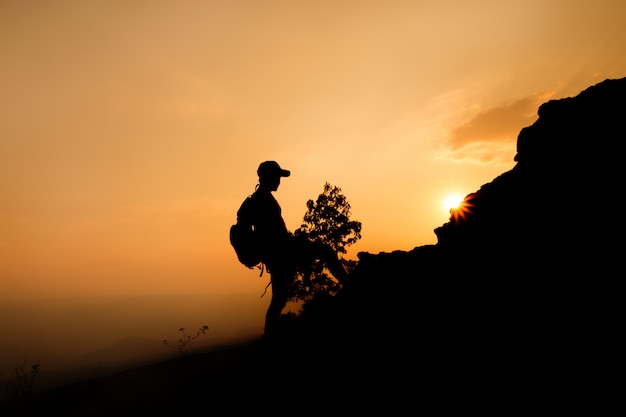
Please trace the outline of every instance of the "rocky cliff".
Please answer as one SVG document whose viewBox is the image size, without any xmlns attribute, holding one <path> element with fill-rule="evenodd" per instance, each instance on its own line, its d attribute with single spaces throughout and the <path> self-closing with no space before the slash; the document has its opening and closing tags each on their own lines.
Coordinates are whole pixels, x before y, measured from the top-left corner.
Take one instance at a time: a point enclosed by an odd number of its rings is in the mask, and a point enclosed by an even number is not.
<svg viewBox="0 0 626 417">
<path fill-rule="evenodd" d="M 394 340 L 393 359 L 396 366 L 408 366 L 409 358 L 416 360 L 412 366 L 433 378 L 450 372 L 457 378 L 480 375 L 495 381 L 522 381 L 533 375 L 544 375 L 540 385 L 558 375 L 558 381 L 580 382 L 602 368 L 613 366 L 611 352 L 623 325 L 621 310 L 624 217 L 621 212 L 621 193 L 625 185 L 621 146 L 626 137 L 626 78 L 606 80 L 583 91 L 575 97 L 549 101 L 540 106 L 537 121 L 519 132 L 515 167 L 465 197 L 462 207 L 452 212 L 448 222 L 434 229 L 438 244 L 417 247 L 410 251 L 360 253 L 353 290 L 346 305 L 353 320 L 344 323 L 340 333 L 369 334 Z M 368 343 L 376 352 L 385 351 L 385 342 Z"/>
<path fill-rule="evenodd" d="M 540 106 L 537 121 L 520 132 L 517 143 L 516 166 L 466 197 L 462 207 L 452 212 L 448 222 L 434 230 L 438 240 L 434 248 L 419 247 L 410 252 L 396 253 L 398 262 L 427 250 L 442 258 L 437 271 L 503 277 L 584 275 L 599 277 L 613 274 L 614 267 L 621 264 L 621 233 L 624 229 L 621 211 L 621 191 L 625 188 L 621 146 L 626 139 L 626 78 L 604 81 L 583 91 L 575 97 L 549 101 Z M 368 260 L 360 266 L 372 266 L 382 260 L 364 253 L 360 257 Z M 388 254 L 378 254 L 379 258 L 389 259 Z"/>
<path fill-rule="evenodd" d="M 585 90 L 575 97 L 550 101 L 539 107 L 537 122 L 519 132 L 517 146 L 516 167 L 466 197 L 464 207 L 451 213 L 450 221 L 435 230 L 440 248 L 459 256 L 507 268 L 507 274 L 541 274 L 561 277 L 569 274 L 595 276 L 610 274 L 616 264 L 615 250 L 616 237 L 621 235 L 621 193 L 624 178 L 621 146 L 626 137 L 626 79 L 604 81 Z"/>
</svg>

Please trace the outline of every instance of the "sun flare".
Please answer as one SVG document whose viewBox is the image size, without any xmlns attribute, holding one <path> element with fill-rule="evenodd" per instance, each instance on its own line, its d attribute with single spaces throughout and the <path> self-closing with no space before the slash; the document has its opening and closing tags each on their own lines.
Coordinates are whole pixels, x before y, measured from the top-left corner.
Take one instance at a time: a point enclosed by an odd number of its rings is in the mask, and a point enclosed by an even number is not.
<svg viewBox="0 0 626 417">
<path fill-rule="evenodd" d="M 452 193 L 454 194 L 449 194 L 444 198 L 443 205 L 444 210 L 448 213 L 451 209 L 454 209 L 459 208 L 464 199 L 463 195 L 456 193 Z"/>
</svg>

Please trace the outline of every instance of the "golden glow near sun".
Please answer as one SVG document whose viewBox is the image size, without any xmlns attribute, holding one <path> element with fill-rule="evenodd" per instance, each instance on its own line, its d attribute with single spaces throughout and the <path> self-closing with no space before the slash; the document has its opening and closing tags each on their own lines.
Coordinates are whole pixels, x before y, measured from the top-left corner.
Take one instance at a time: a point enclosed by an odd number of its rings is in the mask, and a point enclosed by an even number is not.
<svg viewBox="0 0 626 417">
<path fill-rule="evenodd" d="M 456 193 L 452 194 L 448 194 L 445 198 L 443 204 L 445 211 L 449 213 L 450 209 L 455 209 L 459 207 L 463 201 L 464 200 L 464 196 L 460 194 Z"/>
</svg>

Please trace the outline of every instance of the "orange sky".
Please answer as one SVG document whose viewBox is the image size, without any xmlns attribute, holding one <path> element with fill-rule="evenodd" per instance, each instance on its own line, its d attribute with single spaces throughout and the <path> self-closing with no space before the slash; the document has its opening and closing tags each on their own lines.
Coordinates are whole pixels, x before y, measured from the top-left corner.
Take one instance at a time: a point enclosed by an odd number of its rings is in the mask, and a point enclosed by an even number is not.
<svg viewBox="0 0 626 417">
<path fill-rule="evenodd" d="M 255 188 L 258 163 L 272 158 L 292 172 L 275 194 L 291 231 L 300 225 L 307 200 L 316 198 L 326 182 L 341 188 L 352 205 L 352 219 L 363 222 L 362 238 L 348 253 L 405 250 L 437 241 L 432 230 L 449 220 L 441 201 L 452 191 L 466 195 L 514 166 L 515 142 L 520 129 L 535 122 L 537 107 L 547 99 L 571 96 L 604 79 L 626 77 L 626 2 L 554 0 L 513 2 L 491 1 L 187 1 L 1 1 L 0 10 L 0 299 L 65 295 L 261 292 L 267 281 L 238 263 L 227 238 L 241 200 Z"/>
</svg>

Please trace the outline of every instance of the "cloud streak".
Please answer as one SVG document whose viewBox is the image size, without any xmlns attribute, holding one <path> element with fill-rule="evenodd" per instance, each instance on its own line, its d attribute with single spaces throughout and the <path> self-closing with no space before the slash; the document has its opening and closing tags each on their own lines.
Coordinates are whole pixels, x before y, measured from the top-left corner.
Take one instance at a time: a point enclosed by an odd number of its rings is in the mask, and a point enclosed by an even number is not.
<svg viewBox="0 0 626 417">
<path fill-rule="evenodd" d="M 533 94 L 515 101 L 487 108 L 477 113 L 472 117 L 451 129 L 445 144 L 451 158 L 467 160 L 472 159 L 482 162 L 488 162 L 502 158 L 501 151 L 505 149 L 510 150 L 515 142 L 520 130 L 524 127 L 531 125 L 537 118 L 537 108 L 550 97 L 550 92 L 540 94 Z"/>
</svg>

